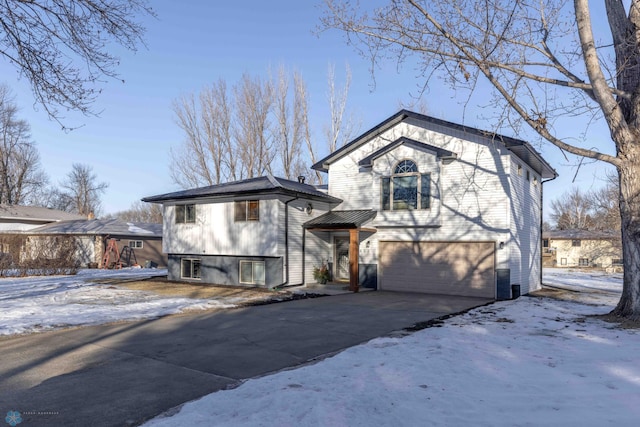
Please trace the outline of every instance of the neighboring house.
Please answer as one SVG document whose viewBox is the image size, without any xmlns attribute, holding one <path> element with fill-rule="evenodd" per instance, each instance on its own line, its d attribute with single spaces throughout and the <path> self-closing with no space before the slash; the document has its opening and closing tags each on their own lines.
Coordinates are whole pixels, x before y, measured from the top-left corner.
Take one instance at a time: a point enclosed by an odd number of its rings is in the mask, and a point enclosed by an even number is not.
<svg viewBox="0 0 640 427">
<path fill-rule="evenodd" d="M 594 267 L 609 268 L 622 266 L 622 248 L 620 231 L 559 230 L 543 232 L 543 260 L 544 266 L 557 267 Z"/>
<path fill-rule="evenodd" d="M 164 204 L 164 251 L 168 254 L 169 278 L 226 285 L 275 286 L 296 285 L 314 282 L 312 269 L 326 263 L 334 281 L 348 282 L 354 291 L 360 286 L 389 290 L 465 295 L 492 298 L 509 298 L 512 284 L 519 284 L 522 294 L 540 288 L 542 182 L 556 177 L 556 173 L 527 142 L 402 110 L 312 166 L 328 174 L 327 192 L 307 184 L 269 176 L 148 197 L 144 201 Z"/>
<path fill-rule="evenodd" d="M 82 267 L 102 267 L 102 261 L 108 239 L 115 239 L 117 246 L 118 255 L 123 254 L 122 260 L 123 266 L 130 266 L 137 264 L 143 266 L 153 263 L 152 265 L 163 267 L 167 265 L 167 258 L 162 252 L 162 224 L 140 223 L 125 222 L 118 219 L 109 219 L 101 220 L 97 219 L 89 220 L 81 220 L 63 221 L 47 225 L 27 231 L 22 234 L 26 237 L 25 250 L 41 241 L 57 237 L 75 236 L 78 247 L 77 255 L 78 261 Z M 114 256 L 110 256 L 110 263 L 115 261 Z M 124 247 L 131 248 L 132 252 L 128 249 L 123 252 Z"/>
<path fill-rule="evenodd" d="M 11 231 L 18 231 L 27 230 L 39 227 L 46 224 L 67 220 L 87 219 L 83 216 L 58 210 L 41 207 L 31 206 L 21 206 L 0 204 L 0 232 Z"/>
</svg>

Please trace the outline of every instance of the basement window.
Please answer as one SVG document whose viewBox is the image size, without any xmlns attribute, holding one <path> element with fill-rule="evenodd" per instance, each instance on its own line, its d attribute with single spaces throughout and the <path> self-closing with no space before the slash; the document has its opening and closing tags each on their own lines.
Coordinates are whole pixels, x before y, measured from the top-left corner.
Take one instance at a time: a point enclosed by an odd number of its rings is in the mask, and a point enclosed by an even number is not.
<svg viewBox="0 0 640 427">
<path fill-rule="evenodd" d="M 181 261 L 181 277 L 188 279 L 201 279 L 201 260 L 197 259 L 183 258 Z"/>
<path fill-rule="evenodd" d="M 239 267 L 239 273 L 240 283 L 242 284 L 265 285 L 265 261 L 249 261 L 241 260 Z"/>
</svg>

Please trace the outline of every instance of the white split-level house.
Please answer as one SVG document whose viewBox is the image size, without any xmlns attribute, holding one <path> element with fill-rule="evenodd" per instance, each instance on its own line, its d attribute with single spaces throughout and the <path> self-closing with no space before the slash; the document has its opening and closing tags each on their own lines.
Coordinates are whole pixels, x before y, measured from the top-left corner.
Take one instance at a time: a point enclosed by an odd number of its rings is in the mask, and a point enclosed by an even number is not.
<svg viewBox="0 0 640 427">
<path fill-rule="evenodd" d="M 558 175 L 528 142 L 402 110 L 318 162 L 312 168 L 328 173 L 328 187 L 321 188 L 295 181 L 269 176 L 147 197 L 143 201 L 164 204 L 163 249 L 168 255 L 169 279 L 219 284 L 275 287 L 315 283 L 313 268 L 326 264 L 334 282 L 348 282 L 353 291 L 366 286 L 380 290 L 434 293 L 504 299 L 511 296 L 512 285 L 518 285 L 523 295 L 541 286 L 541 237 L 542 183 Z"/>
</svg>

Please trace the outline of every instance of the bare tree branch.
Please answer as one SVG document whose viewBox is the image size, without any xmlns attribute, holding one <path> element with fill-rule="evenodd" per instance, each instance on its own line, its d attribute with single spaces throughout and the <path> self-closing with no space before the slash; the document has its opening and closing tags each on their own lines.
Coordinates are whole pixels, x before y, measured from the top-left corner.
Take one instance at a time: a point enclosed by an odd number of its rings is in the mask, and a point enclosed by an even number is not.
<svg viewBox="0 0 640 427">
<path fill-rule="evenodd" d="M 53 0 L 43 1 L 21 0 L 0 0 L 0 55 L 17 68 L 18 74 L 26 78 L 30 83 L 36 102 L 43 106 L 48 115 L 60 123 L 64 118 L 61 111 L 74 110 L 93 115 L 92 105 L 101 91 L 99 85 L 104 78 L 117 78 L 116 68 L 120 59 L 108 51 L 107 46 L 114 42 L 129 50 L 135 51 L 139 45 L 144 43 L 142 37 L 145 30 L 134 18 L 139 15 L 156 16 L 145 0 Z"/>
</svg>

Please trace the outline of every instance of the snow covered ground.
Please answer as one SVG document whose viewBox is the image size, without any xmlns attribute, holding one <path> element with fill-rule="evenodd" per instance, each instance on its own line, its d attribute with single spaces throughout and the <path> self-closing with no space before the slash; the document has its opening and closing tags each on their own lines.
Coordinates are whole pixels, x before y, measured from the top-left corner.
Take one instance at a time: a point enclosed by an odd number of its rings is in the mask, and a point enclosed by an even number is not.
<svg viewBox="0 0 640 427">
<path fill-rule="evenodd" d="M 624 329 L 587 316 L 611 311 L 621 287 L 621 277 L 569 270 L 545 270 L 545 283 L 581 291 L 588 303 L 529 297 L 492 304 L 446 320 L 443 325 L 408 334 L 376 339 L 315 364 L 248 381 L 235 389 L 217 392 L 187 404 L 175 415 L 150 421 L 145 427 L 178 426 L 311 426 L 320 425 L 343 426 L 513 426 L 636 426 L 640 417 L 640 365 L 636 362 L 640 349 L 640 330 Z"/>
<path fill-rule="evenodd" d="M 151 318 L 179 312 L 189 309 L 206 309 L 214 307 L 233 307 L 233 304 L 223 301 L 170 297 L 147 292 L 118 288 L 112 285 L 98 283 L 100 279 L 129 278 L 142 278 L 166 274 L 166 269 L 152 269 L 127 268 L 119 270 L 81 270 L 74 276 L 12 278 L 0 279 L 0 335 L 5 335 L 34 332 L 67 326 L 102 324 L 115 321 Z"/>
</svg>

